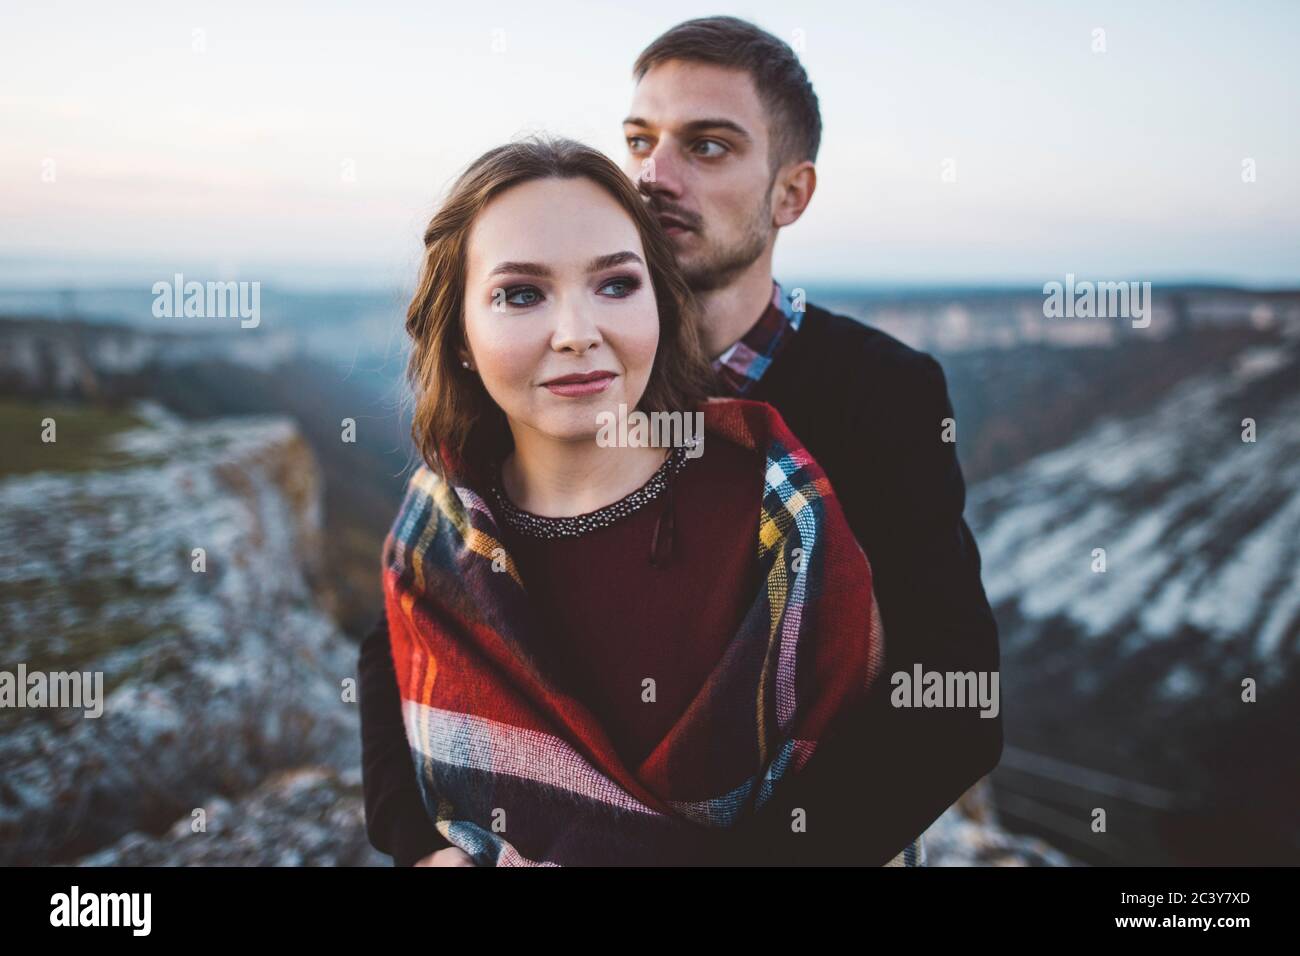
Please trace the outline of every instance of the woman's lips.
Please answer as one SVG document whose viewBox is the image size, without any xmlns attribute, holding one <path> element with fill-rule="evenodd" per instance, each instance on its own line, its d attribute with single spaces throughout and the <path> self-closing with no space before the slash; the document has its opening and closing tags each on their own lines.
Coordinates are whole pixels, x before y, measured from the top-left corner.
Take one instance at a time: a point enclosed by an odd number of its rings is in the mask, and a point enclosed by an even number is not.
<svg viewBox="0 0 1300 956">
<path fill-rule="evenodd" d="M 612 373 L 604 372 L 582 377 L 570 376 L 544 383 L 544 386 L 554 394 L 567 397 L 576 397 L 596 394 L 605 390 L 615 377 Z"/>
</svg>

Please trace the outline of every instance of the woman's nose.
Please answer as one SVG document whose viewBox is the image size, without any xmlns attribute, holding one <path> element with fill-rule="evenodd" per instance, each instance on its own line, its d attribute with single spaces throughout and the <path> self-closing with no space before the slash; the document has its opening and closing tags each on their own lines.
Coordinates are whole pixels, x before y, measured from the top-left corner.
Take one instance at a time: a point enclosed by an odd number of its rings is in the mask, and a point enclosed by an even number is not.
<svg viewBox="0 0 1300 956">
<path fill-rule="evenodd" d="M 558 351 L 571 350 L 580 354 L 600 343 L 602 337 L 598 326 L 586 305 L 565 304 L 556 310 L 556 323 L 552 338 L 552 347 Z"/>
</svg>

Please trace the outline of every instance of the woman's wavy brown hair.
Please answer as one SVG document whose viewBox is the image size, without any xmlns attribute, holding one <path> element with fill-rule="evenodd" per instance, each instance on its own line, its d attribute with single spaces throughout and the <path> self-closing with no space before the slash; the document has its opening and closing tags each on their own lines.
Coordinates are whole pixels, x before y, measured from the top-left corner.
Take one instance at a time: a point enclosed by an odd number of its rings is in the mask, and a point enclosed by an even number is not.
<svg viewBox="0 0 1300 956">
<path fill-rule="evenodd" d="M 414 403 L 412 437 L 424 461 L 439 475 L 458 484 L 490 480 L 491 470 L 513 446 L 506 418 L 473 371 L 462 368 L 458 355 L 466 342 L 463 317 L 468 238 L 475 219 L 489 201 L 514 186 L 537 179 L 586 177 L 605 189 L 633 219 L 640 236 L 657 301 L 660 324 L 658 347 L 639 411 L 691 412 L 708 394 L 713 378 L 701 350 L 694 298 L 678 268 L 670 242 L 631 181 L 616 164 L 598 151 L 566 138 L 532 137 L 494 148 L 477 159 L 459 176 L 425 231 L 423 260 L 418 286 L 407 312 L 406 329 L 413 343 L 407 373 Z"/>
</svg>

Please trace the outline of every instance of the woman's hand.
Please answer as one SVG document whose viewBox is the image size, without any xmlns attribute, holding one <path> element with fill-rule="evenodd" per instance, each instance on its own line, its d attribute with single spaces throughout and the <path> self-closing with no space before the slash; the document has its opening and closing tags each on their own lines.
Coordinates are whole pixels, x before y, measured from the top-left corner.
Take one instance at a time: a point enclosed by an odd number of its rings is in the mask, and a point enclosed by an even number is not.
<svg viewBox="0 0 1300 956">
<path fill-rule="evenodd" d="M 413 866 L 465 866 L 472 867 L 476 866 L 471 857 L 458 847 L 448 847 L 430 854 L 416 862 Z"/>
</svg>

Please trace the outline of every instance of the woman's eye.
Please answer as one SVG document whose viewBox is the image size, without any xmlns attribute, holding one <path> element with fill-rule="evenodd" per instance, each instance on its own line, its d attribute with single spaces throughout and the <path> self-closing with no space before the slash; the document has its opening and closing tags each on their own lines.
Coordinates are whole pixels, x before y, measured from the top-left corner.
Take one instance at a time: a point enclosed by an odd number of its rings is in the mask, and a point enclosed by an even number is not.
<svg viewBox="0 0 1300 956">
<path fill-rule="evenodd" d="M 517 286 L 505 289 L 505 301 L 511 305 L 521 307 L 533 305 L 540 300 L 540 292 L 533 286 Z"/>
<path fill-rule="evenodd" d="M 621 298 L 626 297 L 636 290 L 641 283 L 637 278 L 628 276 L 612 279 L 602 284 L 599 291 L 612 290 L 608 294 L 613 297 Z"/>
</svg>

